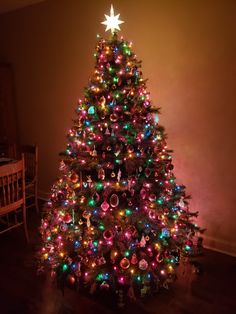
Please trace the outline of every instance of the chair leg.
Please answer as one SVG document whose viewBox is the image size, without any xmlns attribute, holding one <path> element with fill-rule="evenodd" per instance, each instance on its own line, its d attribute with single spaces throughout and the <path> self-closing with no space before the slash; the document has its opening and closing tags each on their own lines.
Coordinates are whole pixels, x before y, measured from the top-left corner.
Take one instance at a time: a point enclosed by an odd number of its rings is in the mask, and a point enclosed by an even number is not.
<svg viewBox="0 0 236 314">
<path fill-rule="evenodd" d="M 23 220 L 24 228 L 25 236 L 28 243 L 29 241 L 29 237 L 27 228 L 26 213 L 26 207 L 24 203 L 23 206 Z"/>
<path fill-rule="evenodd" d="M 35 205 L 37 213 L 39 213 L 38 197 L 38 190 L 37 181 L 35 184 Z"/>
</svg>

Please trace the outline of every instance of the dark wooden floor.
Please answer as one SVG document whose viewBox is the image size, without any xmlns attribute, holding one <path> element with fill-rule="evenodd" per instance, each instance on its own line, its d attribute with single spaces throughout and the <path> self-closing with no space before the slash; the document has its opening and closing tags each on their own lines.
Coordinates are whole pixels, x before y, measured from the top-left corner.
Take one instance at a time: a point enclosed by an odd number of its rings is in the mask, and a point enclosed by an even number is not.
<svg viewBox="0 0 236 314">
<path fill-rule="evenodd" d="M 61 291 L 57 289 L 48 276 L 37 276 L 36 269 L 35 253 L 38 247 L 40 238 L 39 239 L 38 228 L 40 220 L 32 208 L 28 215 L 31 243 L 26 245 L 22 227 L 0 236 L 0 314 L 74 314 L 78 313 L 93 314 L 100 314 L 115 313 L 119 312 L 114 306 L 116 300 L 109 300 L 109 298 L 95 299 L 67 288 L 63 297 Z M 203 267 L 204 271 L 202 275 L 193 274 L 191 280 L 188 278 L 181 278 L 168 290 L 164 290 L 154 297 L 149 298 L 132 304 L 128 304 L 122 311 L 122 313 L 130 313 L 183 314 L 197 313 L 206 314 L 221 314 L 236 313 L 236 258 L 211 251 L 205 250 L 204 257 L 198 258 Z"/>
</svg>

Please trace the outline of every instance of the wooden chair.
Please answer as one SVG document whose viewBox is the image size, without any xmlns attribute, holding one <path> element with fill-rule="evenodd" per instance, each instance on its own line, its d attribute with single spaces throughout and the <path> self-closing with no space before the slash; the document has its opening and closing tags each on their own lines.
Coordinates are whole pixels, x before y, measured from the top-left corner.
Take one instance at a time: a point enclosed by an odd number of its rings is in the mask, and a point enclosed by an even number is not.
<svg viewBox="0 0 236 314">
<path fill-rule="evenodd" d="M 37 211 L 38 212 L 39 212 L 38 199 L 38 146 L 36 145 L 25 145 L 20 147 L 20 154 L 24 154 L 25 166 L 25 181 L 26 197 L 26 201 L 28 200 L 28 204 L 26 203 L 26 208 L 35 207 Z M 32 201 L 33 198 L 33 203 Z"/>
<path fill-rule="evenodd" d="M 4 165 L 0 167 L 0 223 L 1 225 L 0 234 L 19 226 L 24 225 L 24 231 L 28 243 L 29 240 L 27 228 L 26 217 L 25 192 L 25 177 L 24 160 L 24 156 L 22 156 L 22 159 L 18 161 Z M 21 221 L 18 221 L 20 213 L 22 213 L 22 217 Z"/>
<path fill-rule="evenodd" d="M 0 143 L 0 154 L 2 157 L 6 157 L 16 159 L 17 152 L 16 148 L 16 144 L 14 143 Z"/>
</svg>

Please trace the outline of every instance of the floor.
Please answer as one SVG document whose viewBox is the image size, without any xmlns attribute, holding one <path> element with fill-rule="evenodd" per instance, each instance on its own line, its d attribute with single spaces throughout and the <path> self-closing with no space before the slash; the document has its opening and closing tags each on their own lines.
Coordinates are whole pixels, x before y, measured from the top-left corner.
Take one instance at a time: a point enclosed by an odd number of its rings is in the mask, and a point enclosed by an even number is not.
<svg viewBox="0 0 236 314">
<path fill-rule="evenodd" d="M 184 278 L 180 276 L 178 280 L 172 285 L 170 289 L 161 291 L 154 297 L 150 297 L 134 303 L 129 303 L 123 310 L 119 310 L 115 307 L 117 302 L 109 297 L 94 298 L 73 290 L 66 288 L 64 296 L 55 286 L 48 275 L 44 275 L 38 276 L 36 272 L 36 252 L 40 242 L 38 227 L 40 222 L 40 218 L 35 212 L 31 207 L 28 217 L 31 242 L 28 246 L 24 238 L 23 228 L 19 228 L 0 236 L 0 314 L 71 314 L 84 313 L 88 314 L 129 313 L 142 314 L 140 313 L 165 314 L 191 314 L 195 313 L 208 314 L 228 314 L 236 312 L 236 258 L 208 250 L 204 250 L 204 256 L 195 259 L 203 266 L 201 275 L 191 271 L 191 277 Z M 192 270 L 196 270 L 193 266 Z"/>
</svg>

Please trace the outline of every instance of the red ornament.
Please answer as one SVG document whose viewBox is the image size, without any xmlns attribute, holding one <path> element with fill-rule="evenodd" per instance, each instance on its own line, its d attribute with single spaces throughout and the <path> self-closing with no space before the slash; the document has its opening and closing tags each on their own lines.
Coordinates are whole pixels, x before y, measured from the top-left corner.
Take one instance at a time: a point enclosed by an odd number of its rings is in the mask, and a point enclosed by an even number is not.
<svg viewBox="0 0 236 314">
<path fill-rule="evenodd" d="M 110 205 L 113 207 L 117 207 L 119 204 L 119 199 L 117 195 L 116 194 L 112 194 L 110 198 Z"/>
<path fill-rule="evenodd" d="M 126 258 L 124 258 L 120 261 L 120 265 L 122 269 L 128 269 L 130 266 L 130 261 Z"/>
<path fill-rule="evenodd" d="M 110 119 L 112 122 L 116 122 L 118 119 L 118 115 L 114 113 L 110 115 Z"/>
<path fill-rule="evenodd" d="M 72 220 L 72 218 L 70 214 L 68 213 L 66 213 L 63 218 L 63 221 L 66 223 L 70 223 Z"/>
<path fill-rule="evenodd" d="M 149 177 L 151 173 L 151 169 L 147 167 L 144 172 L 146 177 L 148 178 Z"/>
<path fill-rule="evenodd" d="M 134 253 L 132 256 L 131 260 L 131 264 L 135 265 L 136 263 L 137 265 L 138 261 L 136 254 Z"/>
<path fill-rule="evenodd" d="M 112 231 L 108 229 L 109 230 L 105 230 L 103 233 L 103 236 L 106 241 L 111 241 L 112 240 L 114 235 Z"/>
<path fill-rule="evenodd" d="M 70 177 L 71 182 L 76 183 L 78 182 L 79 178 L 79 176 L 75 173 L 73 173 Z"/>
</svg>

